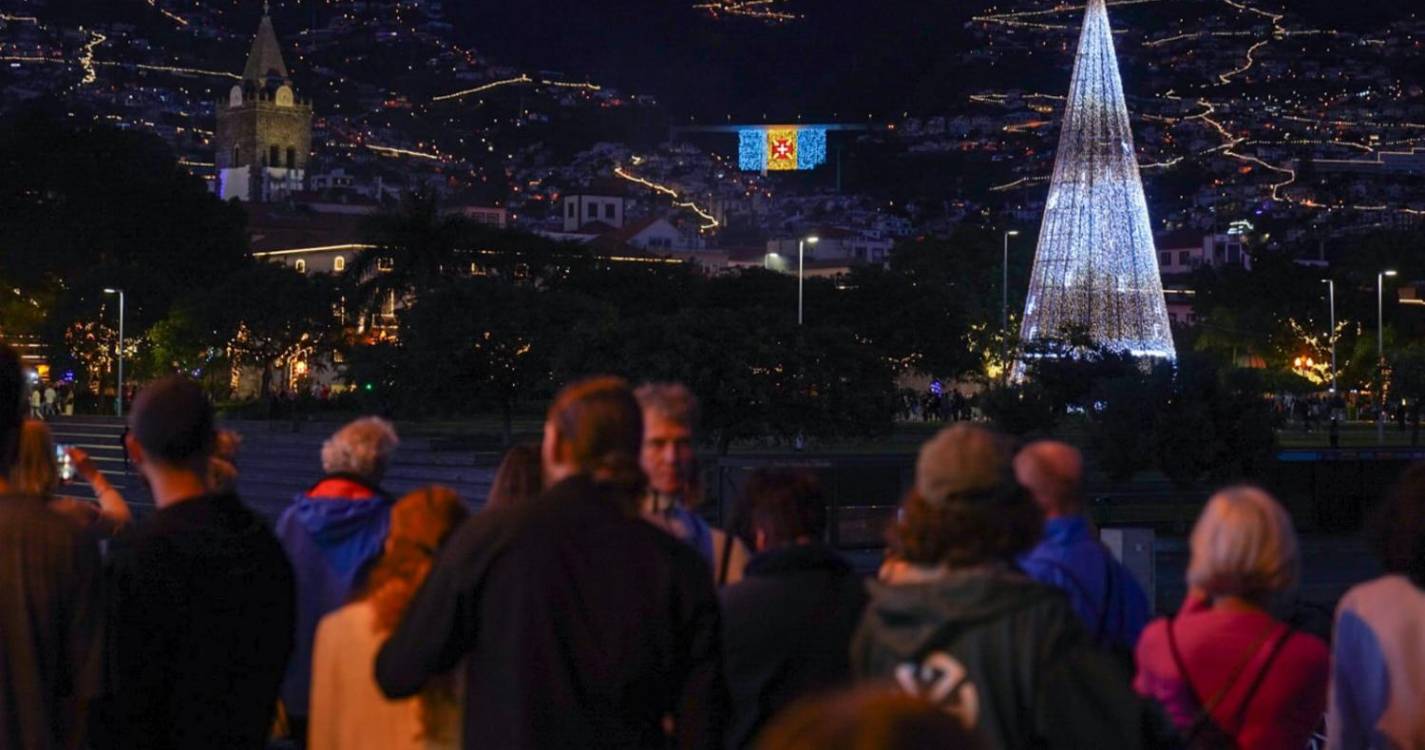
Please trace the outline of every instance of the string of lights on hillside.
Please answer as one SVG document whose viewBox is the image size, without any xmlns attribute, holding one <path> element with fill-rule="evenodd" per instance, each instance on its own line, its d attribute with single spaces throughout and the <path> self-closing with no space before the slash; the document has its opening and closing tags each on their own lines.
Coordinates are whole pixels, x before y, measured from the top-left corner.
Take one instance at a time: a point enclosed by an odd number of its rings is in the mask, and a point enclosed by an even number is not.
<svg viewBox="0 0 1425 750">
<path fill-rule="evenodd" d="M 708 231 L 719 227 L 720 223 L 709 210 L 700 207 L 690 200 L 680 200 L 680 195 L 678 191 L 668 186 L 656 183 L 648 179 L 631 174 L 621 166 L 616 166 L 613 171 L 614 175 L 625 180 L 644 187 L 671 198 L 674 206 L 687 209 L 700 217 L 705 222 L 699 227 L 700 231 Z"/>
<path fill-rule="evenodd" d="M 435 102 L 457 99 L 506 86 L 527 84 L 531 85 L 536 83 L 555 87 L 596 91 L 602 90 L 601 86 L 590 83 L 556 81 L 549 79 L 534 79 L 525 73 L 515 77 L 490 82 L 466 89 L 447 94 L 432 97 L 430 101 Z"/>
<path fill-rule="evenodd" d="M 157 4 L 157 0 L 147 0 L 148 5 L 156 9 L 159 13 L 173 21 L 179 25 L 184 27 L 189 26 L 189 21 L 165 9 Z"/>
<path fill-rule="evenodd" d="M 94 49 L 108 40 L 105 35 L 98 32 L 91 32 L 91 39 L 84 46 L 78 61 L 84 72 L 84 76 L 79 85 L 88 85 L 94 83 L 97 79 L 97 74 L 94 62 L 95 58 Z"/>
<path fill-rule="evenodd" d="M 802 17 L 794 13 L 774 9 L 785 0 L 713 0 L 692 5 L 694 9 L 706 11 L 713 18 L 724 16 L 749 18 L 780 23 L 793 21 Z"/>
</svg>

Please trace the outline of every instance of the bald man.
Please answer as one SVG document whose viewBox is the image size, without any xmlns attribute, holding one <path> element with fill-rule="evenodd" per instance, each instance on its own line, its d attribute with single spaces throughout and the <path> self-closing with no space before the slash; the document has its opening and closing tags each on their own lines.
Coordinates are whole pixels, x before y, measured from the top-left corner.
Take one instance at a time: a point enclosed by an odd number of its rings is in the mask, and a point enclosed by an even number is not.
<svg viewBox="0 0 1425 750">
<path fill-rule="evenodd" d="M 1046 523 L 1041 543 L 1017 561 L 1024 572 L 1035 580 L 1064 590 L 1086 627 L 1100 645 L 1130 654 L 1149 618 L 1149 609 L 1145 593 L 1128 571 L 1097 538 L 1097 534 L 1083 512 L 1082 489 L 1083 461 L 1078 450 L 1062 442 L 1040 441 L 1027 445 L 1015 457 L 1014 468 L 1017 479 L 1031 494 L 1044 513 Z"/>
</svg>

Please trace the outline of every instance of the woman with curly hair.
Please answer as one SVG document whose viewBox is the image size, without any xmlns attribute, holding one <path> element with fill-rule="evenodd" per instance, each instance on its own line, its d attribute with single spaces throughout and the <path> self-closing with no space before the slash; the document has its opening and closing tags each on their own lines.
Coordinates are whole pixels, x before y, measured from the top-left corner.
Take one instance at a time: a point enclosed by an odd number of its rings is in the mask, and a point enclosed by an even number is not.
<svg viewBox="0 0 1425 750">
<path fill-rule="evenodd" d="M 400 622 L 411 599 L 424 580 L 440 545 L 467 513 L 455 491 L 439 486 L 414 491 L 397 502 L 391 511 L 389 536 L 355 601 L 324 617 L 317 628 L 312 668 L 308 747 L 314 750 L 337 749 L 421 750 L 460 747 L 460 702 L 454 675 L 432 680 L 417 697 L 388 701 L 374 682 L 374 661 L 380 645 Z"/>
</svg>

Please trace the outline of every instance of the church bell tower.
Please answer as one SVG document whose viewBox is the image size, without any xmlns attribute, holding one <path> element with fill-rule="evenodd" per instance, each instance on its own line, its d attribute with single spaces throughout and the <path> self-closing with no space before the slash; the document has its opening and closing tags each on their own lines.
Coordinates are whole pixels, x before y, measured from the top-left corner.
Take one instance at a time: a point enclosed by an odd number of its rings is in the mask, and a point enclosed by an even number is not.
<svg viewBox="0 0 1425 750">
<path fill-rule="evenodd" d="M 215 162 L 218 174 L 217 192 L 221 198 L 258 202 L 277 201 L 302 188 L 311 145 L 312 106 L 309 100 L 298 98 L 288 74 L 266 5 L 240 82 L 232 87 L 227 97 L 216 104 L 217 118 Z"/>
</svg>

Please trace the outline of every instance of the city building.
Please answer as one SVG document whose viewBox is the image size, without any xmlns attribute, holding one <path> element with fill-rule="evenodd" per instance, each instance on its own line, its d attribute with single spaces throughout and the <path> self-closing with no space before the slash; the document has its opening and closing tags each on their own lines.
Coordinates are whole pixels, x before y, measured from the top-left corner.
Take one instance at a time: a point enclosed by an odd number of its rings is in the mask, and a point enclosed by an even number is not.
<svg viewBox="0 0 1425 750">
<path fill-rule="evenodd" d="M 602 224 L 601 228 L 618 229 L 624 227 L 624 216 L 625 200 L 621 195 L 589 193 L 574 193 L 563 196 L 563 233 L 583 233 L 589 224 Z M 602 232 L 591 232 L 596 235 Z"/>
<path fill-rule="evenodd" d="M 310 101 L 298 97 L 288 74 L 270 17 L 264 12 L 242 75 L 242 80 L 231 88 L 227 97 L 216 103 L 217 122 L 215 164 L 218 176 L 216 191 L 221 198 L 255 202 L 277 201 L 303 189 L 305 172 L 311 148 L 312 108 Z"/>
</svg>

